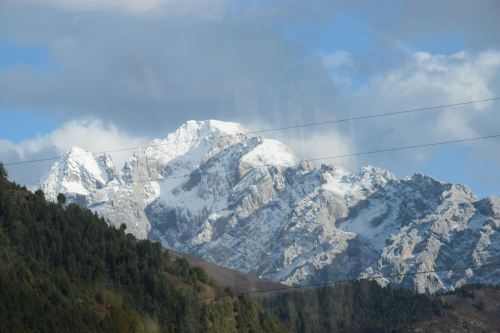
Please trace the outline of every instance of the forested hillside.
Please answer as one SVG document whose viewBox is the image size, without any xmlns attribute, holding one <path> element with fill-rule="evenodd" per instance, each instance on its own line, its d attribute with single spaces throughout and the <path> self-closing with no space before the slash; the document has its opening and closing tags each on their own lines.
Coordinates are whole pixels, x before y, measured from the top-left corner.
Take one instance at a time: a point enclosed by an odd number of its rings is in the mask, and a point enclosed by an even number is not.
<svg viewBox="0 0 500 333">
<path fill-rule="evenodd" d="M 275 297 L 263 298 L 261 302 L 265 308 L 273 313 L 293 331 L 306 333 L 319 332 L 421 332 L 497 332 L 500 325 L 500 287 L 485 285 L 466 285 L 448 293 L 431 295 L 417 294 L 411 290 L 389 287 L 382 287 L 376 283 L 364 280 L 351 283 L 312 289 L 297 290 L 293 292 L 280 294 Z"/>
<path fill-rule="evenodd" d="M 58 196 L 58 203 L 47 202 L 42 191 L 33 193 L 8 181 L 5 171 L 0 163 L 0 332 L 293 332 L 384 332 L 427 331 L 431 328 L 446 331 L 450 325 L 461 331 L 487 330 L 498 326 L 497 312 L 500 305 L 500 294 L 498 289 L 477 286 L 461 289 L 452 294 L 434 296 L 422 295 L 403 289 L 383 288 L 374 282 L 361 281 L 322 288 L 260 294 L 258 303 L 248 295 L 231 296 L 231 290 L 222 290 L 202 269 L 192 266 L 182 257 L 173 258 L 159 244 L 146 240 L 138 240 L 123 228 L 116 229 L 90 211 L 75 204 L 66 204 L 64 195 Z"/>
<path fill-rule="evenodd" d="M 60 195 L 58 204 L 48 203 L 41 191 L 32 193 L 8 181 L 5 170 L 0 163 L 0 332 L 279 332 L 284 330 L 275 318 L 264 311 L 249 297 L 210 299 L 202 299 L 220 292 L 202 269 L 190 267 L 185 260 L 172 260 L 159 244 L 144 240 L 138 240 L 123 230 L 110 227 L 88 209 L 83 209 L 75 204 L 65 205 L 65 197 Z"/>
<path fill-rule="evenodd" d="M 395 332 L 403 331 L 411 325 L 441 316 L 446 306 L 439 300 L 404 289 L 384 288 L 372 281 L 359 281 L 349 284 L 342 284 L 281 294 L 273 298 L 262 299 L 263 306 L 274 313 L 285 324 L 296 332 Z"/>
</svg>

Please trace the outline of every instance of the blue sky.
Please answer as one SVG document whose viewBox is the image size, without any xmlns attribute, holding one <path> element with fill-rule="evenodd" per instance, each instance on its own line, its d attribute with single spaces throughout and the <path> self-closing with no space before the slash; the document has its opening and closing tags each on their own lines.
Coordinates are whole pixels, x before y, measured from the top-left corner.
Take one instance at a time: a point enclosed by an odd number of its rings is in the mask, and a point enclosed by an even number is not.
<svg viewBox="0 0 500 333">
<path fill-rule="evenodd" d="M 0 124 L 1 139 L 7 139 L 14 142 L 18 142 L 48 133 L 55 129 L 61 125 L 61 121 L 55 117 L 42 112 L 21 108 L 10 108 L 0 107 L 0 116 L 3 120 Z M 7 39 L 0 39 L 0 73 L 22 67 L 45 74 L 48 74 L 55 69 L 49 54 L 49 45 L 45 43 L 36 43 L 26 44 Z"/>
<path fill-rule="evenodd" d="M 138 3 L 131 0 L 109 1 L 106 6 L 82 0 L 22 2 L 7 0 L 0 15 L 0 138 L 3 142 L 0 154 L 2 160 L 21 160 L 62 152 L 71 145 L 78 144 L 101 150 L 113 148 L 121 142 L 133 143 L 165 135 L 186 120 L 214 118 L 240 122 L 255 129 L 339 118 L 344 116 L 385 112 L 500 96 L 500 57 L 497 15 L 499 3 L 486 0 L 480 8 L 471 1 L 383 1 L 376 4 L 357 1 L 326 2 L 322 1 L 266 2 L 259 1 L 239 2 L 211 0 L 195 6 L 191 1 L 150 0 Z M 464 107 L 457 111 L 369 122 L 360 122 L 329 128 L 303 130 L 275 136 L 285 141 L 303 157 L 323 156 L 393 146 L 492 134 L 500 120 L 497 102 L 485 105 Z M 499 154 L 494 143 L 475 143 L 393 154 L 385 154 L 338 162 L 354 169 L 366 163 L 389 168 L 400 177 L 421 171 L 446 181 L 466 184 L 481 196 L 500 193 Z M 36 177 L 24 178 L 22 170 L 10 170 L 17 181 L 29 183 Z M 46 165 L 33 172 L 43 173 Z"/>
<path fill-rule="evenodd" d="M 61 121 L 55 117 L 38 112 L 18 109 L 0 109 L 0 116 L 2 120 L 0 124 L 0 131 L 2 134 L 2 139 L 7 139 L 13 142 L 18 143 L 28 139 L 46 134 L 52 131 L 61 125 Z"/>
<path fill-rule="evenodd" d="M 50 61 L 49 58 L 48 45 L 44 44 L 32 44 L 24 45 L 16 41 L 5 39 L 0 39 L 0 52 L 1 56 L 0 61 L 0 71 L 3 71 L 11 69 L 16 66 L 27 66 L 33 70 L 42 71 L 48 70 Z"/>
</svg>

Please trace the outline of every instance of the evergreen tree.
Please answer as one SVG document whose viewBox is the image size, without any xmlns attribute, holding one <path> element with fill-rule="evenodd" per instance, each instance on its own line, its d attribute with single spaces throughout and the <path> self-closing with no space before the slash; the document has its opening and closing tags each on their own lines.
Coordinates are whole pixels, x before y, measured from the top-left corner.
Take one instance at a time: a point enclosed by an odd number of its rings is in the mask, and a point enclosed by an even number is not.
<svg viewBox="0 0 500 333">
<path fill-rule="evenodd" d="M 241 306 L 239 299 L 230 298 L 207 300 L 207 296 L 223 293 L 201 269 L 191 267 L 186 260 L 173 261 L 159 244 L 146 240 L 139 240 L 126 232 L 125 227 L 114 229 L 88 209 L 83 209 L 75 204 L 64 205 L 64 196 L 58 196 L 58 204 L 47 203 L 41 190 L 32 193 L 5 180 L 6 173 L 2 171 L 5 191 L 0 192 L 0 332 L 239 332 L 237 322 L 249 310 L 252 318 L 258 317 L 262 319 L 248 324 L 252 332 L 280 332 L 283 328 L 274 316 L 267 314 L 251 299 L 245 300 L 245 306 Z"/>
<path fill-rule="evenodd" d="M 1 161 L 0 164 L 0 179 L 4 180 L 5 181 L 7 180 L 8 176 L 6 169 L 3 163 Z"/>
<path fill-rule="evenodd" d="M 67 201 L 66 197 L 63 193 L 59 193 L 57 197 L 57 201 L 59 205 L 65 205 L 66 201 Z"/>
<path fill-rule="evenodd" d="M 3 163 L 1 161 L 0 164 L 0 187 L 5 187 L 6 184 L 8 180 L 8 176 L 7 171 Z"/>
</svg>

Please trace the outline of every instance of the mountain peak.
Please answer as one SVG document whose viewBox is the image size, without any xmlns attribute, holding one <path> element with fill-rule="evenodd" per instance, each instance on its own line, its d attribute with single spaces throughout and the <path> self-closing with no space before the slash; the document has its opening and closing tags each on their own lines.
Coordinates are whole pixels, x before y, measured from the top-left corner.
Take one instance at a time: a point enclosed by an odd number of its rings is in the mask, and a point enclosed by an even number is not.
<svg viewBox="0 0 500 333">
<path fill-rule="evenodd" d="M 204 138 L 222 135 L 240 135 L 245 134 L 249 132 L 245 127 L 238 123 L 232 122 L 227 122 L 216 120 L 211 119 L 209 120 L 204 120 L 200 121 L 196 120 L 190 120 L 182 124 L 173 134 L 187 134 L 192 136 L 196 136 L 200 138 Z"/>
<path fill-rule="evenodd" d="M 64 153 L 62 158 L 52 166 L 48 175 L 41 180 L 39 186 L 45 193 L 49 199 L 54 200 L 60 192 L 75 196 L 87 196 L 93 189 L 102 187 L 114 177 L 114 168 L 110 157 L 106 154 L 96 157 L 92 153 L 78 147 L 73 146 Z"/>
<path fill-rule="evenodd" d="M 228 122 L 217 120 L 209 119 L 211 120 L 200 121 L 201 124 L 225 134 L 232 135 L 245 134 L 249 132 L 247 128 L 240 124 L 235 122 Z"/>
<path fill-rule="evenodd" d="M 215 152 L 222 148 L 226 147 L 243 139 L 245 134 L 250 132 L 241 125 L 237 123 L 214 120 L 189 120 L 182 124 L 173 132 L 169 134 L 163 139 L 154 139 L 147 146 L 136 151 L 132 157 L 128 159 L 122 171 L 123 178 L 129 181 L 134 179 L 137 165 L 141 163 L 147 165 L 147 175 L 156 172 L 160 173 L 171 162 L 178 159 L 184 159 L 185 173 L 195 167 L 211 152 Z"/>
<path fill-rule="evenodd" d="M 83 161 L 86 159 L 90 158 L 94 159 L 92 153 L 81 148 L 75 146 L 71 146 L 63 155 L 63 159 L 77 159 Z"/>
<path fill-rule="evenodd" d="M 213 120 L 198 121 L 190 120 L 165 138 L 153 140 L 148 146 L 138 149 L 115 178 L 110 171 L 110 159 L 73 147 L 53 167 L 40 186 L 53 201 L 59 192 L 67 194 L 68 200 L 90 208 L 117 226 L 126 222 L 129 231 L 140 237 L 160 241 L 166 247 L 193 254 L 228 267 L 290 284 L 304 284 L 332 279 L 354 278 L 367 273 L 397 275 L 421 266 L 432 267 L 435 263 L 448 267 L 464 265 L 471 259 L 480 264 L 483 257 L 457 256 L 457 252 L 469 254 L 475 250 L 499 252 L 498 233 L 491 228 L 500 225 L 500 200 L 479 201 L 463 186 L 444 183 L 420 174 L 399 180 L 387 170 L 368 165 L 354 173 L 332 165 L 316 168 L 305 161 L 300 161 L 288 147 L 279 141 L 254 135 L 238 123 Z M 489 276 L 475 274 L 449 277 L 436 275 L 431 282 L 418 276 L 405 281 L 389 278 L 389 282 L 427 292 L 457 287 L 463 281 L 488 282 Z"/>
</svg>

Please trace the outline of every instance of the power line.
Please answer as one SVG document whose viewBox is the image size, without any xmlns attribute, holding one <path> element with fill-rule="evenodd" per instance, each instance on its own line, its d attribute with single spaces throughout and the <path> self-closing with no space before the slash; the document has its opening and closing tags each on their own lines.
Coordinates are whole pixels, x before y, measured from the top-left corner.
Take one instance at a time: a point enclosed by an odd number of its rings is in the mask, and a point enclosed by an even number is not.
<svg viewBox="0 0 500 333">
<path fill-rule="evenodd" d="M 494 267 L 500 266 L 500 262 L 498 263 L 468 266 L 462 267 L 464 266 L 445 268 L 423 271 L 401 273 L 397 273 L 385 275 L 381 275 L 364 278 L 355 278 L 331 281 L 329 281 L 301 286 L 286 286 L 273 288 L 254 290 L 231 294 L 236 296 L 240 295 L 264 293 L 278 291 L 291 291 L 299 289 L 305 289 L 343 284 L 366 280 L 371 281 L 386 278 L 391 278 L 405 276 L 414 276 L 424 274 L 434 273 L 472 269 Z M 231 296 L 227 294 L 226 295 L 222 295 L 200 298 L 201 300 L 208 299 L 213 299 Z M 489 250 L 475 250 L 471 253 L 487 253 Z M 441 242 L 441 246 L 451 249 L 449 245 Z M 377 251 L 377 255 L 383 255 L 383 250 L 381 251 Z M 363 271 L 359 271 L 358 274 L 364 273 Z M 430 231 L 434 234 L 436 232 Z"/>
<path fill-rule="evenodd" d="M 479 99 L 463 102 L 431 106 L 384 113 L 379 113 L 368 115 L 363 115 L 352 117 L 336 119 L 327 121 L 307 123 L 288 126 L 265 129 L 238 134 L 216 136 L 193 140 L 174 141 L 171 143 L 185 143 L 209 141 L 230 137 L 247 136 L 285 130 L 310 127 L 361 120 L 392 116 L 420 112 L 443 109 L 453 107 L 469 105 L 479 103 L 496 101 L 500 100 L 500 97 L 492 97 L 494 98 Z M 96 155 L 107 153 L 113 153 L 125 151 L 136 150 L 149 147 L 161 146 L 164 143 L 155 144 L 120 148 L 89 153 Z M 51 157 L 4 163 L 5 166 L 42 162 L 56 160 L 60 159 L 62 156 Z M 83 154 L 80 156 L 87 156 Z"/>
<path fill-rule="evenodd" d="M 491 101 L 495 101 L 500 100 L 500 97 L 493 97 L 495 98 L 481 99 L 471 101 L 448 104 L 439 105 L 405 110 L 392 112 L 382 113 L 378 113 L 370 115 L 364 115 L 352 117 L 320 122 L 307 123 L 305 124 L 288 126 L 284 127 L 268 129 L 252 132 L 255 133 L 263 133 L 275 131 L 291 129 L 324 125 L 338 123 L 360 120 L 398 115 L 428 111 L 445 108 L 461 106 L 484 102 Z"/>
<path fill-rule="evenodd" d="M 481 136 L 469 138 L 464 138 L 452 140 L 436 142 L 429 143 L 423 144 L 419 144 L 404 146 L 400 146 L 381 149 L 348 154 L 330 156 L 318 158 L 312 158 L 307 161 L 312 161 L 328 159 L 341 158 L 351 157 L 365 155 L 387 152 L 395 151 L 408 150 L 412 149 L 430 147 L 434 146 L 450 144 L 466 142 L 497 138 L 500 137 L 500 134 L 495 134 L 493 135 Z"/>
<path fill-rule="evenodd" d="M 470 269 L 500 267 L 500 262 L 496 263 L 478 265 L 463 266 L 443 268 L 431 270 L 391 274 L 374 276 L 365 278 L 358 278 L 338 280 L 330 281 L 302 286 L 287 286 L 249 291 L 231 294 L 232 295 L 237 296 L 280 291 L 306 289 L 321 287 L 332 286 L 334 285 L 352 283 L 358 281 L 371 281 L 381 279 L 409 276 L 415 276 L 425 274 L 455 271 L 462 271 Z M 198 299 L 202 300 L 215 299 L 231 296 L 229 293 L 224 295 L 203 297 Z"/>
<path fill-rule="evenodd" d="M 454 267 L 423 271 L 400 273 L 385 275 L 374 276 L 366 278 L 360 278 L 332 281 L 304 286 L 288 286 L 280 288 L 272 288 L 238 293 L 232 295 L 238 295 L 262 293 L 277 291 L 292 290 L 333 285 L 338 284 L 343 284 L 361 280 L 366 280 L 370 281 L 385 278 L 390 278 L 415 275 L 452 271 L 500 266 L 500 263 L 489 264 L 459 267 Z M 379 153 L 430 147 L 441 145 L 475 141 L 488 139 L 499 138 L 500 134 L 482 136 L 478 137 L 466 138 L 436 142 L 404 146 L 393 147 L 349 154 L 326 156 L 299 161 L 299 162 L 316 161 L 329 159 L 351 157 L 363 155 Z M 192 173 L 176 176 L 162 177 L 140 181 L 135 181 L 130 183 L 142 183 L 152 181 L 172 179 L 177 179 L 191 177 Z M 201 300 L 225 297 L 231 295 L 220 295 L 216 296 L 200 298 Z M 277 167 L 282 166 L 286 167 L 291 165 L 277 165 L 275 164 L 270 167 Z M 214 172 L 204 172 L 203 174 L 217 174 Z M 255 169 L 266 169 L 269 167 L 253 168 Z M 484 251 L 476 251 L 479 252 L 486 252 Z"/>
<path fill-rule="evenodd" d="M 332 159 L 353 157 L 379 153 L 390 152 L 432 147 L 437 146 L 465 142 L 471 142 L 496 138 L 500 138 L 500 134 L 496 134 L 494 135 L 483 136 L 468 138 L 463 138 L 459 139 L 412 145 L 392 147 L 349 154 L 336 155 L 313 158 L 297 161 L 297 164 L 310 161 L 332 160 Z M 191 173 L 174 176 L 163 176 L 155 178 L 149 178 L 144 180 L 134 181 L 126 184 L 147 183 L 145 182 L 155 181 L 177 179 L 192 177 L 192 171 Z M 254 167 L 253 170 L 265 170 L 271 167 L 291 167 L 291 164 L 272 164 L 272 165 L 260 167 Z M 218 174 L 218 172 L 200 172 L 200 175 L 214 174 Z"/>
</svg>

